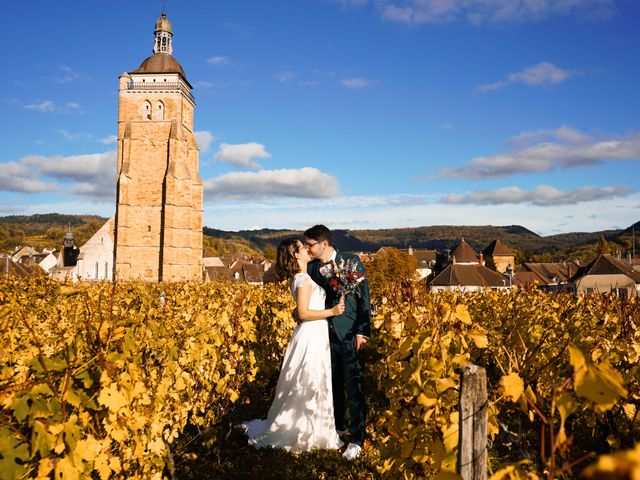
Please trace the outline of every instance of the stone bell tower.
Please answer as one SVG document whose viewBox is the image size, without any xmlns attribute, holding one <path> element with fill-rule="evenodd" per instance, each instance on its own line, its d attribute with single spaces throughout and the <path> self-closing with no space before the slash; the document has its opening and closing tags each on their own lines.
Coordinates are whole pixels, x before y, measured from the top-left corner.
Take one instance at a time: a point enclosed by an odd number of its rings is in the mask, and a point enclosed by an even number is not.
<svg viewBox="0 0 640 480">
<path fill-rule="evenodd" d="M 116 280 L 174 281 L 202 279 L 202 233 L 203 183 L 199 175 L 199 151 L 195 140 L 193 122 L 195 101 L 191 93 L 192 88 L 180 64 L 172 55 L 172 27 L 164 12 L 155 24 L 153 55 L 144 60 L 138 69 L 121 75 L 119 82 L 118 140 L 114 264 Z"/>
</svg>

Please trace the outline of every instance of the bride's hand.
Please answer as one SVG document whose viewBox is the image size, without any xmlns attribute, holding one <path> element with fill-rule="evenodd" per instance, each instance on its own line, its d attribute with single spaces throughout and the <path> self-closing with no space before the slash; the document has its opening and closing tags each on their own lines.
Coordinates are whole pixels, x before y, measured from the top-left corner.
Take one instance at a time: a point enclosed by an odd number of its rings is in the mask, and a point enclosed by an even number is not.
<svg viewBox="0 0 640 480">
<path fill-rule="evenodd" d="M 341 296 L 339 302 L 335 306 L 331 308 L 332 315 L 335 316 L 341 315 L 344 312 L 345 308 L 344 296 Z"/>
</svg>

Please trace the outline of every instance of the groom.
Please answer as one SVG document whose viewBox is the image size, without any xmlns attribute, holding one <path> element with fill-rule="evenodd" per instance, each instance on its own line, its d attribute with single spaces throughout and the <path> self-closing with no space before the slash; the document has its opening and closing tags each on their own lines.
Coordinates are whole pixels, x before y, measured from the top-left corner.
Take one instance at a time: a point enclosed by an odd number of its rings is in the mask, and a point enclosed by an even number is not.
<svg viewBox="0 0 640 480">
<path fill-rule="evenodd" d="M 360 291 L 358 295 L 350 294 L 345 297 L 345 310 L 342 315 L 329 318 L 329 333 L 331 353 L 333 398 L 336 431 L 347 431 L 345 416 L 348 404 L 350 423 L 348 427 L 351 442 L 343 454 L 346 459 L 353 460 L 361 454 L 365 432 L 366 402 L 363 383 L 364 371 L 361 350 L 369 343 L 370 329 L 370 299 L 368 282 L 365 278 L 358 287 Z M 342 259 L 354 261 L 359 271 L 364 274 L 364 268 L 358 257 L 354 255 L 339 253 L 333 248 L 331 231 L 325 225 L 317 225 L 304 232 L 306 245 L 313 260 L 308 265 L 308 272 L 312 279 L 326 291 L 326 307 L 330 308 L 339 302 L 336 292 L 330 286 L 328 280 L 335 264 L 339 264 Z"/>
</svg>

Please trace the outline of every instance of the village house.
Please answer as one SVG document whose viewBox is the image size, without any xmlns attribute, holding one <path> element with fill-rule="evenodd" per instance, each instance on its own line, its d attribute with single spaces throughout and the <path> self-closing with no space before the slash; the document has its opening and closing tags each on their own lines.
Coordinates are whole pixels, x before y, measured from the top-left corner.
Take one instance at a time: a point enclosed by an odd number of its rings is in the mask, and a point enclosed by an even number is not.
<svg viewBox="0 0 640 480">
<path fill-rule="evenodd" d="M 635 271 L 621 260 L 609 254 L 600 254 L 590 263 L 579 269 L 574 276 L 569 279 L 569 289 L 578 294 L 605 293 L 611 293 L 626 298 L 632 295 L 640 294 L 640 272 Z"/>
<path fill-rule="evenodd" d="M 56 265 L 57 259 L 53 252 L 55 252 L 55 249 L 48 249 L 46 248 L 39 252 L 34 248 L 30 246 L 20 246 L 15 249 L 14 253 L 10 255 L 11 259 L 18 264 L 38 265 L 44 272 L 48 273 L 52 267 Z"/>
<path fill-rule="evenodd" d="M 45 275 L 47 273 L 36 263 L 14 261 L 10 255 L 2 254 L 4 255 L 0 255 L 0 277 L 15 278 L 28 278 L 28 277 Z"/>
<path fill-rule="evenodd" d="M 56 265 L 49 272 L 52 278 L 59 280 L 90 281 L 113 280 L 114 223 L 114 217 L 111 217 L 88 241 L 79 248 L 75 246 L 71 232 L 65 233 L 64 246 L 58 257 Z M 77 250 L 76 254 L 73 249 Z"/>
<path fill-rule="evenodd" d="M 515 255 L 513 251 L 506 246 L 503 242 L 498 239 L 496 239 L 482 251 L 485 262 L 492 262 L 497 272 L 504 273 L 508 271 L 508 270 L 513 271 L 515 267 Z"/>
<path fill-rule="evenodd" d="M 526 262 L 520 266 L 518 270 L 514 275 L 514 285 L 524 285 L 535 284 L 540 288 L 549 291 L 561 291 L 567 289 L 569 280 L 577 272 L 580 267 L 579 262 L 575 261 L 569 261 L 567 262 L 550 262 L 544 263 Z"/>
<path fill-rule="evenodd" d="M 238 255 L 226 254 L 220 257 L 204 257 L 203 262 L 204 267 L 203 274 L 204 281 L 241 281 L 255 285 L 262 285 L 265 281 L 265 277 L 272 267 L 271 262 L 261 258 L 246 258 Z"/>
<path fill-rule="evenodd" d="M 510 288 L 508 281 L 503 275 L 485 266 L 481 253 L 480 257 L 465 240 L 461 240 L 449 254 L 450 262 L 446 267 L 427 282 L 427 288 L 431 291 L 435 292 L 453 290 L 467 292 L 474 292 L 492 289 L 505 290 Z"/>
</svg>

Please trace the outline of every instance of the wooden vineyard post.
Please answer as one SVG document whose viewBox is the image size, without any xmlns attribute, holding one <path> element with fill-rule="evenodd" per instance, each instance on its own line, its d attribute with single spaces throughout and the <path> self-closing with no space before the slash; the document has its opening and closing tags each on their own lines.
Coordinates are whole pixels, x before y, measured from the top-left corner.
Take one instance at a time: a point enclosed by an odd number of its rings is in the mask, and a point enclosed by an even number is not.
<svg viewBox="0 0 640 480">
<path fill-rule="evenodd" d="M 460 385 L 459 414 L 459 434 L 457 470 L 464 480 L 487 480 L 487 426 L 488 416 L 487 409 L 488 405 L 486 379 L 486 372 L 484 368 L 473 365 L 467 365 L 458 370 L 461 376 Z"/>
</svg>

